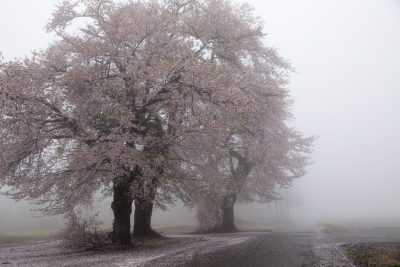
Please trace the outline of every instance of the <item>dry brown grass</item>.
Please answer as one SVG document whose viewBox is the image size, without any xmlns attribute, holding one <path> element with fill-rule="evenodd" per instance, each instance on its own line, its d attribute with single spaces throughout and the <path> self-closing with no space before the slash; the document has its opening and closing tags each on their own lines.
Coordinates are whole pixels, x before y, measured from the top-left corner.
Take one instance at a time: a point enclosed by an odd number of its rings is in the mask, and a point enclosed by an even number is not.
<svg viewBox="0 0 400 267">
<path fill-rule="evenodd" d="M 400 243 L 361 243 L 363 244 L 347 245 L 343 245 L 342 248 L 346 256 L 352 259 L 357 266 L 368 267 L 372 266 L 387 267 L 400 267 Z"/>
</svg>

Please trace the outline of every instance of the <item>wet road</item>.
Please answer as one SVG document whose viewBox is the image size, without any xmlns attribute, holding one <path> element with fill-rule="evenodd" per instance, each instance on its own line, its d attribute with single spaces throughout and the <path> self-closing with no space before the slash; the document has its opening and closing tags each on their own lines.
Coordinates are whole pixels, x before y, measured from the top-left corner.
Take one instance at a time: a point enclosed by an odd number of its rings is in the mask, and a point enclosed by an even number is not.
<svg viewBox="0 0 400 267">
<path fill-rule="evenodd" d="M 270 266 L 274 267 L 305 266 L 313 266 L 314 257 L 313 252 L 313 247 L 317 238 L 316 233 L 267 233 L 255 236 L 254 238 L 237 246 L 232 246 L 226 249 L 203 255 L 195 255 L 191 263 L 185 266 L 253 266 Z"/>
<path fill-rule="evenodd" d="M 201 253 L 193 256 L 191 262 L 183 266 L 194 267 L 226 266 L 239 267 L 259 267 L 257 266 L 285 267 L 354 267 L 351 261 L 345 256 L 340 248 L 340 244 L 350 243 L 375 242 L 400 242 L 400 233 L 397 228 L 396 232 L 389 233 L 386 228 L 384 231 L 374 230 L 349 232 L 341 234 L 325 234 L 318 230 L 308 232 L 304 231 L 271 232 L 269 233 L 257 234 L 246 242 L 233 246 L 226 247 L 220 250 L 216 250 L 211 253 Z"/>
</svg>

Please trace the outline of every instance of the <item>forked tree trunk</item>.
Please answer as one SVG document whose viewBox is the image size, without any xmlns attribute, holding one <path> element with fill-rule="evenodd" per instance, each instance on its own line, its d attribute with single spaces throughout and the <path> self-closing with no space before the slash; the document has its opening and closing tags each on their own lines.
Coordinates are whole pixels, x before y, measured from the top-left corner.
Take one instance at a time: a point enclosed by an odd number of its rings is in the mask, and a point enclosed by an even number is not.
<svg viewBox="0 0 400 267">
<path fill-rule="evenodd" d="M 221 232 L 236 232 L 237 230 L 234 220 L 234 207 L 236 200 L 236 194 L 232 193 L 228 193 L 230 194 L 225 195 L 224 200 L 223 200 L 221 209 L 222 213 L 222 223 L 218 230 Z"/>
<path fill-rule="evenodd" d="M 112 241 L 114 244 L 125 245 L 131 245 L 130 224 L 130 219 L 132 211 L 132 199 L 129 193 L 129 186 L 127 183 L 114 181 L 113 191 L 113 201 L 111 207 L 113 211 L 114 217 L 112 237 Z"/>
</svg>

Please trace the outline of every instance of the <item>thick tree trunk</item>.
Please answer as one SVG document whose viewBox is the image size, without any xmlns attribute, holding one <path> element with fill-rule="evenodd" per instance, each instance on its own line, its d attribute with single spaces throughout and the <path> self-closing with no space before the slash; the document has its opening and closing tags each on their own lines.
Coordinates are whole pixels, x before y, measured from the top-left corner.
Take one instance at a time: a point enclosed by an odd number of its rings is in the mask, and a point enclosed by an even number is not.
<svg viewBox="0 0 400 267">
<path fill-rule="evenodd" d="M 236 196 L 234 193 L 230 193 L 225 196 L 222 205 L 221 210 L 222 208 L 222 223 L 218 230 L 221 232 L 236 232 L 237 230 L 234 220 L 234 207 L 236 200 Z"/>
<path fill-rule="evenodd" d="M 135 201 L 134 223 L 133 235 L 137 237 L 155 237 L 160 235 L 152 229 L 151 226 L 151 221 L 153 209 L 153 204 L 152 202 L 146 203 L 142 203 L 139 201 Z"/>
<path fill-rule="evenodd" d="M 151 221 L 153 209 L 157 188 L 157 182 L 158 182 L 157 178 L 153 178 L 151 182 L 147 181 L 144 181 L 141 186 L 142 186 L 143 192 L 147 192 L 144 195 L 144 199 L 136 199 L 135 202 L 134 224 L 133 231 L 133 236 L 140 237 L 156 237 L 160 235 L 151 228 Z"/>
<path fill-rule="evenodd" d="M 113 201 L 111 205 L 114 215 L 113 229 L 112 236 L 112 241 L 114 244 L 125 245 L 131 245 L 130 224 L 130 219 L 132 211 L 132 199 L 129 193 L 129 187 L 127 183 L 114 181 L 114 188 Z"/>
</svg>

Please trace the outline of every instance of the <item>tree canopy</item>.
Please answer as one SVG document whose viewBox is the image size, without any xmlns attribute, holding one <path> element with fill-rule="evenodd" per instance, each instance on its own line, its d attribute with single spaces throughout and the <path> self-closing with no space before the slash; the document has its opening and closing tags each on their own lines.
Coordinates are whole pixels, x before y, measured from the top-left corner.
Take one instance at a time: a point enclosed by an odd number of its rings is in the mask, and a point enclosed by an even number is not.
<svg viewBox="0 0 400 267">
<path fill-rule="evenodd" d="M 105 196 L 114 196 L 113 208 L 116 218 L 119 210 L 129 210 L 133 200 L 137 204 L 157 202 L 161 206 L 179 197 L 190 203 L 194 198 L 193 190 L 201 183 L 205 191 L 231 192 L 248 200 L 256 197 L 263 201 L 271 199 L 277 185 L 289 185 L 292 179 L 303 175 L 308 159 L 310 141 L 286 125 L 290 117 L 288 92 L 285 87 L 290 66 L 274 49 L 266 47 L 263 42 L 264 34 L 261 21 L 253 15 L 251 8 L 247 5 L 240 6 L 224 0 L 208 0 L 130 1 L 121 3 L 108 0 L 87 0 L 83 1 L 64 1 L 56 10 L 46 29 L 59 36 L 48 48 L 25 59 L 0 63 L 0 185 L 8 185 L 9 195 L 17 199 L 30 199 L 44 205 L 43 212 L 51 214 L 65 214 L 82 204 L 91 203 L 93 194 L 100 191 Z"/>
</svg>

